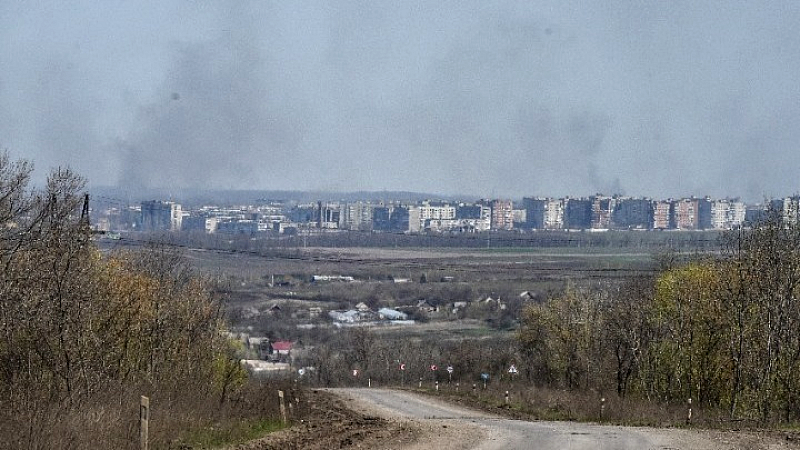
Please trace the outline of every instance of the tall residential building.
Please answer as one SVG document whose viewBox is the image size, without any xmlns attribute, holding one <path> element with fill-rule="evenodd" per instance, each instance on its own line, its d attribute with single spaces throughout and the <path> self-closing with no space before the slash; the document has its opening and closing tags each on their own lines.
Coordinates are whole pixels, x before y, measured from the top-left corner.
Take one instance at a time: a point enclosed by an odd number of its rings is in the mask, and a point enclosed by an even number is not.
<svg viewBox="0 0 800 450">
<path fill-rule="evenodd" d="M 141 227 L 142 231 L 180 231 L 182 223 L 182 214 L 181 205 L 174 202 L 169 202 L 154 200 L 152 201 L 145 201 L 141 202 Z"/>
<path fill-rule="evenodd" d="M 565 200 L 564 226 L 568 229 L 590 229 L 592 222 L 592 200 L 587 198 L 569 198 Z"/>
<path fill-rule="evenodd" d="M 697 229 L 701 230 L 712 229 L 711 218 L 711 214 L 712 202 L 709 196 L 704 198 L 697 199 Z"/>
<path fill-rule="evenodd" d="M 527 197 L 523 199 L 523 205 L 526 211 L 527 227 L 531 229 L 559 229 L 563 228 L 563 219 L 564 209 L 562 199 L 544 198 L 529 198 Z"/>
<path fill-rule="evenodd" d="M 466 231 L 486 231 L 490 230 L 491 224 L 491 208 L 483 204 L 460 204 L 456 209 L 456 219 L 458 227 Z"/>
<path fill-rule="evenodd" d="M 376 231 L 391 231 L 391 223 L 390 221 L 391 217 L 391 213 L 393 208 L 389 206 L 378 206 L 373 208 L 372 221 L 372 229 Z"/>
<path fill-rule="evenodd" d="M 648 229 L 654 226 L 654 204 L 650 199 L 640 198 L 624 198 L 618 200 L 612 214 L 612 223 L 614 228 L 621 229 Z M 666 212 L 663 217 L 664 223 L 664 228 L 668 227 L 669 219 L 669 208 L 667 204 Z"/>
<path fill-rule="evenodd" d="M 699 229 L 699 200 L 695 198 L 690 198 L 686 199 L 681 199 L 673 202 L 672 224 L 671 228 L 682 230 L 695 230 Z"/>
<path fill-rule="evenodd" d="M 744 203 L 727 199 L 722 200 L 715 200 L 711 201 L 711 229 L 724 230 L 735 229 L 742 225 L 745 220 L 745 213 L 746 211 Z"/>
<path fill-rule="evenodd" d="M 797 223 L 800 219 L 800 196 L 794 196 L 781 199 L 772 200 L 770 203 L 771 209 L 779 213 L 784 221 L 788 223 Z"/>
<path fill-rule="evenodd" d="M 497 199 L 490 202 L 491 212 L 491 229 L 496 230 L 509 230 L 513 229 L 513 205 L 511 200 L 501 200 Z"/>
<path fill-rule="evenodd" d="M 322 229 L 331 229 L 338 228 L 339 226 L 341 214 L 341 206 L 337 203 L 324 203 L 319 201 L 317 205 L 316 218 L 317 224 L 317 228 Z"/>
<path fill-rule="evenodd" d="M 341 210 L 339 228 L 343 229 L 352 230 L 368 231 L 372 229 L 372 223 L 373 205 L 369 203 L 361 201 L 349 203 L 342 206 Z"/>
<path fill-rule="evenodd" d="M 491 221 L 491 209 L 489 206 L 481 204 L 460 204 L 456 210 L 456 219 L 481 220 Z"/>
<path fill-rule="evenodd" d="M 419 206 L 420 214 L 420 219 L 423 221 L 431 219 L 438 220 L 448 220 L 456 218 L 457 209 L 455 205 L 451 205 L 447 203 L 440 203 L 425 201 Z"/>
<path fill-rule="evenodd" d="M 651 228 L 657 230 L 664 230 L 672 228 L 672 220 L 673 202 L 670 200 L 659 200 L 652 203 L 653 219 Z"/>
<path fill-rule="evenodd" d="M 743 202 L 739 201 L 730 201 L 730 207 L 728 217 L 728 221 L 730 228 L 738 228 L 742 226 L 745 222 L 746 210 L 746 206 Z"/>
<path fill-rule="evenodd" d="M 420 217 L 420 226 L 422 230 L 428 228 L 431 221 L 435 222 L 438 224 L 446 223 L 450 221 L 455 220 L 457 211 L 456 206 L 445 203 L 424 201 L 418 208 Z M 440 228 L 436 224 L 433 228 Z"/>
<path fill-rule="evenodd" d="M 591 198 L 592 203 L 591 228 L 594 229 L 609 229 L 612 225 L 612 214 L 615 208 L 618 199 L 611 197 L 606 197 L 598 195 Z"/>
<path fill-rule="evenodd" d="M 420 232 L 420 212 L 418 207 L 386 206 L 374 207 L 373 214 L 373 230 L 391 232 Z"/>
</svg>

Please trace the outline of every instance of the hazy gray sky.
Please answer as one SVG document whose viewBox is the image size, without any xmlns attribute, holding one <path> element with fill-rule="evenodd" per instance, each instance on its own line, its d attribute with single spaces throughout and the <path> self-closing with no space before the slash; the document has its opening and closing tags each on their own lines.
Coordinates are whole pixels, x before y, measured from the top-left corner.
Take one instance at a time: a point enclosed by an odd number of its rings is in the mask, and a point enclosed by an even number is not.
<svg viewBox="0 0 800 450">
<path fill-rule="evenodd" d="M 171 187 L 356 190 L 405 190 L 498 197 L 586 195 L 598 192 L 659 197 L 695 195 L 738 196 L 751 200 L 797 193 L 800 187 L 800 2 L 703 1 L 426 1 L 303 2 L 283 1 L 7 1 L 0 2 L 0 146 L 18 158 L 33 159 L 40 175 L 55 166 L 69 166 L 88 177 L 92 185 Z"/>
</svg>

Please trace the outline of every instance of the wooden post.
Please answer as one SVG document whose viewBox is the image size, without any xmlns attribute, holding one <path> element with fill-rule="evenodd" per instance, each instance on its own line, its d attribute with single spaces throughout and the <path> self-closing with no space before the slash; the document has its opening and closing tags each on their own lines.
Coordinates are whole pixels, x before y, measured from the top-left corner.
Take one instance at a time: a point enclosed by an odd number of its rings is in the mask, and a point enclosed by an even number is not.
<svg viewBox="0 0 800 450">
<path fill-rule="evenodd" d="M 140 403 L 140 450 L 149 450 L 149 442 L 148 438 L 149 432 L 149 425 L 150 411 L 149 398 L 145 396 L 141 396 Z"/>
<path fill-rule="evenodd" d="M 286 409 L 284 401 L 284 393 L 282 390 L 278 390 L 278 393 L 280 405 L 280 410 L 283 423 L 283 424 L 287 424 L 288 422 Z"/>
</svg>

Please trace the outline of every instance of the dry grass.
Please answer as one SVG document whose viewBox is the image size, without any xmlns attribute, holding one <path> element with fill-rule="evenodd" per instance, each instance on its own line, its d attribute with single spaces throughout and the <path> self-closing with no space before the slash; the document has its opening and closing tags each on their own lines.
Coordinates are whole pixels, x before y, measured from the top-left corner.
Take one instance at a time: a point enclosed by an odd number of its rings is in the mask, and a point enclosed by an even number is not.
<svg viewBox="0 0 800 450">
<path fill-rule="evenodd" d="M 0 413 L 0 448 L 19 449 L 139 449 L 139 402 L 141 393 L 149 394 L 151 408 L 150 427 L 150 449 L 203 448 L 237 442 L 280 428 L 280 410 L 276 391 L 283 388 L 291 398 L 300 398 L 305 394 L 293 390 L 287 381 L 250 382 L 221 403 L 218 395 L 207 395 L 202 388 L 187 381 L 184 389 L 167 393 L 159 389 L 117 387 L 107 389 L 79 402 L 67 403 L 32 402 L 25 404 L 18 402 Z M 290 410 L 298 417 L 302 416 L 302 401 Z"/>
<path fill-rule="evenodd" d="M 425 386 L 421 391 L 429 395 L 435 395 L 450 401 L 516 418 L 528 420 L 554 420 L 596 422 L 632 426 L 721 428 L 726 429 L 757 428 L 757 423 L 732 422 L 726 419 L 725 413 L 721 410 L 701 407 L 695 404 L 692 408 L 692 421 L 688 422 L 688 403 L 667 403 L 632 397 L 621 398 L 614 393 L 601 395 L 595 392 L 569 391 L 527 386 L 503 382 L 490 384 L 484 390 L 479 382 L 473 392 L 471 384 L 462 384 L 457 391 L 455 385 L 441 384 L 439 393 Z M 506 404 L 505 391 L 509 391 L 509 400 Z"/>
</svg>

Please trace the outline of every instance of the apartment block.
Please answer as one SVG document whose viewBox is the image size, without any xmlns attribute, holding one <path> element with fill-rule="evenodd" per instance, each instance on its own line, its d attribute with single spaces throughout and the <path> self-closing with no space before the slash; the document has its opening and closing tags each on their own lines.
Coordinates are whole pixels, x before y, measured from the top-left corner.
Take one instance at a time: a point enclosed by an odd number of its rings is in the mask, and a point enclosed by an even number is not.
<svg viewBox="0 0 800 450">
<path fill-rule="evenodd" d="M 398 232 L 420 232 L 420 212 L 419 207 L 409 206 L 410 207 L 396 206 L 380 206 L 373 209 L 373 229 L 377 231 Z"/>
<path fill-rule="evenodd" d="M 456 209 L 456 217 L 457 223 L 454 225 L 459 229 L 469 232 L 476 231 L 488 231 L 491 226 L 491 208 L 483 204 L 459 204 Z"/>
<path fill-rule="evenodd" d="M 782 199 L 775 199 L 770 202 L 771 209 L 780 214 L 785 223 L 797 223 L 800 219 L 800 196 L 793 196 L 791 197 L 786 197 Z"/>
<path fill-rule="evenodd" d="M 745 215 L 746 211 L 744 203 L 737 201 L 726 199 L 721 200 L 715 200 L 711 201 L 711 220 L 710 229 L 725 230 L 737 228 L 743 224 L 745 220 Z"/>
<path fill-rule="evenodd" d="M 621 229 L 648 229 L 654 226 L 654 204 L 650 199 L 640 198 L 625 198 L 617 200 L 612 216 L 612 223 L 614 228 Z M 667 207 L 664 217 L 664 227 L 667 227 L 669 222 L 669 207 Z"/>
<path fill-rule="evenodd" d="M 337 203 L 328 203 L 318 202 L 316 214 L 317 224 L 317 229 L 335 229 L 339 227 L 341 215 L 341 206 Z"/>
<path fill-rule="evenodd" d="M 673 202 L 670 200 L 660 200 L 652 202 L 653 217 L 651 229 L 664 230 L 672 228 L 672 218 Z"/>
<path fill-rule="evenodd" d="M 145 201 L 141 202 L 141 227 L 142 231 L 177 231 L 181 230 L 183 216 L 182 214 L 181 205 L 174 202 L 170 202 L 154 200 L 152 201 Z"/>
<path fill-rule="evenodd" d="M 368 231 L 372 229 L 372 225 L 373 205 L 367 202 L 359 201 L 348 203 L 342 206 L 341 210 L 339 226 L 340 229 L 353 230 Z"/>
<path fill-rule="evenodd" d="M 491 212 L 491 229 L 496 230 L 509 230 L 513 229 L 513 204 L 511 200 L 501 200 L 497 199 L 490 202 Z"/>
<path fill-rule="evenodd" d="M 590 226 L 593 229 L 608 229 L 612 227 L 612 215 L 618 199 L 611 197 L 598 196 L 591 197 L 592 205 L 591 221 Z"/>
<path fill-rule="evenodd" d="M 491 209 L 489 206 L 482 204 L 459 204 L 456 210 L 456 219 L 482 220 L 491 221 Z"/>
<path fill-rule="evenodd" d="M 565 202 L 564 224 L 565 228 L 575 230 L 586 229 L 590 229 L 592 224 L 592 200 L 587 198 L 568 198 Z"/>
<path fill-rule="evenodd" d="M 674 201 L 673 204 L 671 226 L 670 228 L 682 230 L 695 230 L 699 229 L 699 203 L 698 199 L 692 198 L 687 199 L 682 199 Z"/>
<path fill-rule="evenodd" d="M 456 218 L 457 207 L 455 205 L 451 205 L 447 203 L 433 203 L 426 201 L 419 206 L 420 218 L 423 222 L 427 220 L 450 220 Z"/>
<path fill-rule="evenodd" d="M 559 229 L 563 228 L 563 223 L 564 209 L 562 199 L 544 198 L 529 198 L 527 197 L 523 199 L 523 206 L 526 211 L 527 227 L 531 229 Z"/>
</svg>

